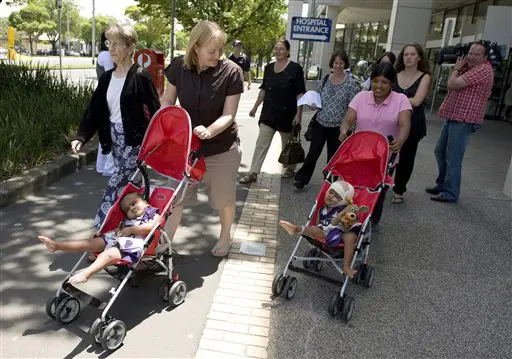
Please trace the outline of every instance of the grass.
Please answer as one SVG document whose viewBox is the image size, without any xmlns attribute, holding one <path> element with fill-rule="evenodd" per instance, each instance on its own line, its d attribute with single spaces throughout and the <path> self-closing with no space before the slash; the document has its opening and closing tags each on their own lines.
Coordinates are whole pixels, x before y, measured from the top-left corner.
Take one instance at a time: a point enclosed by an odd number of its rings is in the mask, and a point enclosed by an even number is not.
<svg viewBox="0 0 512 359">
<path fill-rule="evenodd" d="M 0 64 L 0 83 L 2 87 L 0 94 L 0 154 L 0 182 L 20 173 L 24 170 L 37 166 L 69 150 L 69 143 L 78 126 L 93 90 L 90 84 L 76 84 L 65 81 L 61 82 L 59 78 L 52 75 L 49 67 L 18 65 Z"/>
</svg>

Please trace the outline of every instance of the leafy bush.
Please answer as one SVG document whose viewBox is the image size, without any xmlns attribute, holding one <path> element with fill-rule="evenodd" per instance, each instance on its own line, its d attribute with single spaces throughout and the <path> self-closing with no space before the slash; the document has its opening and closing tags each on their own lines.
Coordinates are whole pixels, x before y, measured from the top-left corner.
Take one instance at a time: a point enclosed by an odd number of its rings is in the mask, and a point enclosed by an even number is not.
<svg viewBox="0 0 512 359">
<path fill-rule="evenodd" d="M 0 64 L 0 154 L 0 182 L 30 168 L 36 166 L 69 150 L 69 142 L 76 130 L 92 93 L 92 84 L 75 84 L 68 81 L 61 81 L 56 72 L 52 72 L 48 67 L 34 67 Z"/>
</svg>

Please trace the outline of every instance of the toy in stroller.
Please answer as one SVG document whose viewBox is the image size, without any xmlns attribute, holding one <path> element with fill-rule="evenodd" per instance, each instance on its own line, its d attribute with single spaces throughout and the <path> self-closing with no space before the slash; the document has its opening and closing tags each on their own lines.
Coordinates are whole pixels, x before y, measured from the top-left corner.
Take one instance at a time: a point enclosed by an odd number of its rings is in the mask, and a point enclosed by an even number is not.
<svg viewBox="0 0 512 359">
<path fill-rule="evenodd" d="M 325 205 L 325 195 L 336 177 L 354 186 L 355 195 L 353 199 L 356 206 L 368 206 L 368 212 L 360 213 L 358 219 L 361 224 L 350 266 L 350 271 L 356 273 L 352 279 L 355 284 L 362 284 L 369 289 L 373 285 L 375 269 L 368 265 L 368 258 L 372 232 L 371 217 L 379 196 L 384 188 L 392 183 L 392 179 L 388 174 L 397 155 L 395 153 L 389 159 L 389 142 L 384 136 L 372 131 L 360 131 L 349 137 L 340 147 L 324 169 L 326 178 L 316 198 L 315 204 L 311 210 L 304 228 L 316 225 L 319 212 Z M 347 321 L 351 318 L 355 303 L 354 298 L 346 294 L 347 286 L 350 278 L 342 268 L 344 246 L 342 241 L 334 247 L 328 245 L 326 239 L 310 237 L 301 233 L 283 272 L 278 272 L 274 278 L 272 285 L 272 292 L 275 297 L 284 294 L 287 299 L 293 298 L 297 289 L 297 278 L 290 275 L 290 271 L 299 272 L 328 281 L 341 286 L 340 290 L 335 292 L 330 300 L 328 311 L 334 317 L 341 313 L 342 320 Z M 325 262 L 332 263 L 337 272 L 341 275 L 341 280 L 319 274 Z M 302 239 L 306 239 L 313 247 L 302 257 L 296 255 Z M 302 262 L 302 268 L 295 265 L 296 261 Z"/>
<path fill-rule="evenodd" d="M 143 254 L 136 262 L 121 260 L 114 264 L 123 275 L 118 278 L 121 282 L 116 288 L 112 288 L 108 302 L 103 302 L 70 284 L 68 280 L 89 254 L 84 253 L 60 286 L 55 296 L 48 301 L 46 311 L 49 316 L 64 324 L 72 321 L 78 316 L 80 309 L 80 302 L 95 306 L 102 311 L 101 316 L 94 321 L 89 332 L 92 341 L 97 344 L 101 344 L 105 350 L 115 350 L 122 344 L 127 330 L 124 323 L 111 317 L 108 313 L 121 291 L 129 281 L 135 270 L 143 262 L 157 268 L 157 272 L 165 273 L 166 277 L 159 289 L 159 296 L 173 306 L 180 305 L 185 299 L 187 287 L 174 270 L 171 242 L 164 230 L 164 225 L 174 206 L 184 198 L 188 186 L 192 181 L 200 181 L 205 171 L 204 161 L 200 156 L 200 141 L 192 132 L 190 118 L 187 112 L 180 107 L 168 106 L 158 111 L 153 117 L 145 135 L 137 160 L 138 168 L 110 210 L 98 233 L 104 234 L 114 230 L 125 217 L 118 204 L 125 195 L 134 192 L 141 194 L 148 203 L 159 210 L 160 215 L 143 241 Z M 177 184 L 175 188 L 150 186 L 149 179 L 146 169 L 147 165 L 163 176 L 175 179 Z M 138 187 L 132 183 L 139 174 L 142 178 L 142 186 Z"/>
</svg>

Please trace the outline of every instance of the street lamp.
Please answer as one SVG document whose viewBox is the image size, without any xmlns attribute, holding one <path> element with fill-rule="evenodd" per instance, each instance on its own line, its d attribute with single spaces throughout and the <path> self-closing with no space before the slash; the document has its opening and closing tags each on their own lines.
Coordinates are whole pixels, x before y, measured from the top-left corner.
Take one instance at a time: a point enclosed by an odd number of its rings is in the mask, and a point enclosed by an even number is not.
<svg viewBox="0 0 512 359">
<path fill-rule="evenodd" d="M 56 0 L 56 4 L 58 11 L 59 32 L 59 38 L 58 36 L 59 42 L 59 48 L 58 46 L 59 52 L 59 65 L 61 81 L 62 81 L 63 77 L 62 70 L 62 23 L 61 18 L 62 0 Z"/>
<path fill-rule="evenodd" d="M 92 0 L 92 63 L 94 66 L 95 62 L 95 0 Z"/>
<path fill-rule="evenodd" d="M 175 27 L 176 7 L 176 0 L 171 0 L 171 12 L 172 16 L 171 21 L 171 25 L 170 44 L 170 52 L 169 54 L 171 62 L 174 56 L 174 47 Z"/>
</svg>

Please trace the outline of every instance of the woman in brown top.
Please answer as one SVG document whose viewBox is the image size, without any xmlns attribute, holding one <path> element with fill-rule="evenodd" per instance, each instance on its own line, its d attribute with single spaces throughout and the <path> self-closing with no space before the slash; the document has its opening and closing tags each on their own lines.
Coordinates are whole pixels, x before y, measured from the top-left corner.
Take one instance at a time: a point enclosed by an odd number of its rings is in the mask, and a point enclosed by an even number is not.
<svg viewBox="0 0 512 359">
<path fill-rule="evenodd" d="M 236 179 L 241 159 L 240 143 L 235 117 L 243 87 L 243 71 L 233 62 L 222 58 L 227 38 L 217 24 L 209 21 L 201 21 L 191 30 L 186 55 L 175 58 L 164 73 L 169 82 L 162 100 L 162 106 L 174 105 L 178 98 L 180 104 L 190 115 L 193 131 L 202 141 L 201 151 L 205 158 L 207 172 L 203 179 L 206 185 L 211 206 L 219 212 L 221 227 L 220 239 L 211 251 L 213 256 L 225 256 L 229 251 L 231 243 L 230 230 L 235 217 Z M 168 224 L 167 233 L 172 238 L 181 220 L 183 206 L 179 205 L 174 211 Z"/>
</svg>

